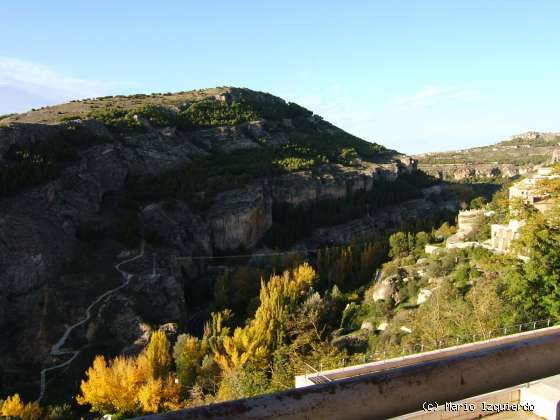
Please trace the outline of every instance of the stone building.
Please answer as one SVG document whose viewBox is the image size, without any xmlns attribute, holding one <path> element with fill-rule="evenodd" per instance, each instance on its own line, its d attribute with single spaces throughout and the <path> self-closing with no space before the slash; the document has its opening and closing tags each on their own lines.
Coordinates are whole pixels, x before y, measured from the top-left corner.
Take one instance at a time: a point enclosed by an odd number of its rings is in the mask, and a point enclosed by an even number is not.
<svg viewBox="0 0 560 420">
<path fill-rule="evenodd" d="M 506 225 L 496 224 L 491 224 L 491 247 L 495 250 L 502 252 L 506 252 L 510 249 L 512 241 L 518 238 L 519 234 L 519 230 L 525 223 L 524 221 L 512 220 Z"/>
<path fill-rule="evenodd" d="M 470 210 L 460 211 L 458 215 L 457 233 L 451 236 L 447 239 L 446 246 L 448 248 L 460 248 L 472 246 L 472 243 L 464 241 L 468 240 L 470 234 L 474 233 L 480 226 L 485 216 L 483 209 L 474 209 Z"/>
<path fill-rule="evenodd" d="M 544 180 L 557 178 L 559 176 L 553 174 L 553 168 L 549 167 L 540 167 L 534 174 L 514 184 L 509 190 L 509 200 L 521 199 L 524 203 L 532 205 L 539 211 L 544 213 L 553 208 L 554 202 L 550 197 L 539 189 L 539 182 Z M 512 241 L 518 237 L 519 228 L 523 226 L 526 222 L 517 220 L 512 220 L 506 225 L 500 225 L 496 224 L 491 226 L 491 245 L 493 249 L 504 252 L 509 250 Z"/>
<path fill-rule="evenodd" d="M 557 175 L 553 175 L 553 169 L 549 167 L 542 167 L 537 170 L 536 174 L 528 177 L 514 184 L 509 190 L 509 200 L 520 199 L 526 204 L 535 205 L 538 209 L 538 203 L 548 200 L 548 196 L 539 191 L 538 184 L 541 181 L 548 179 L 552 179 L 557 177 Z"/>
</svg>

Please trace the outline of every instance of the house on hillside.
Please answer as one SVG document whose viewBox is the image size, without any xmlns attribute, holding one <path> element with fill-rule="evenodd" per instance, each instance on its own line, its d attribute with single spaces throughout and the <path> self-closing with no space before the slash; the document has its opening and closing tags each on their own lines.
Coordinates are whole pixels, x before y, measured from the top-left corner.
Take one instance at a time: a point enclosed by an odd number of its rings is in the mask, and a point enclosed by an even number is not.
<svg viewBox="0 0 560 420">
<path fill-rule="evenodd" d="M 553 174 L 553 168 L 547 167 L 538 168 L 535 174 L 516 183 L 509 189 L 509 200 L 521 199 L 526 204 L 532 205 L 539 211 L 544 213 L 553 208 L 554 204 L 553 200 L 546 194 L 539 190 L 538 183 L 543 180 L 556 178 L 559 176 Z M 526 222 L 518 220 L 511 220 L 507 225 L 495 224 L 491 225 L 491 244 L 492 248 L 500 252 L 505 252 L 509 250 L 512 242 L 519 236 L 519 230 Z"/>
</svg>

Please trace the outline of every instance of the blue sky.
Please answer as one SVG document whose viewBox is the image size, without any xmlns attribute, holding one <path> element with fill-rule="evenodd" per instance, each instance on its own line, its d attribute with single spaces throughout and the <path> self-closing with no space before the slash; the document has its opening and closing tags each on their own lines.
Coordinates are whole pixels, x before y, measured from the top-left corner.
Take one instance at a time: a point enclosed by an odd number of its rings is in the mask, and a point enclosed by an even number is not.
<svg viewBox="0 0 560 420">
<path fill-rule="evenodd" d="M 17 112 L 33 107 L 83 97 L 123 93 L 175 91 L 226 85 L 239 86 L 270 92 L 306 106 L 342 128 L 365 139 L 378 142 L 407 153 L 454 149 L 490 143 L 526 130 L 560 131 L 559 109 L 560 87 L 560 24 L 560 1 L 427 1 L 219 1 L 98 1 L 92 2 L 6 0 L 0 6 L 2 17 L 0 55 L 0 113 Z"/>
</svg>

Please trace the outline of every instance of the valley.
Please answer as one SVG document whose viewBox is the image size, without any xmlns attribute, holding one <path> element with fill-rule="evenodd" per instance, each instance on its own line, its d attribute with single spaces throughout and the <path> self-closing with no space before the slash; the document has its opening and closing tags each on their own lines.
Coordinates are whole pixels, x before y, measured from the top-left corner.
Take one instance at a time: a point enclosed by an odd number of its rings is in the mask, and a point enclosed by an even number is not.
<svg viewBox="0 0 560 420">
<path fill-rule="evenodd" d="M 399 352 L 402 347 L 456 336 L 473 325 L 490 330 L 509 322 L 521 322 L 547 312 L 520 314 L 511 312 L 499 278 L 506 272 L 502 257 L 476 250 L 447 250 L 428 256 L 426 245 L 441 247 L 454 233 L 458 210 L 490 205 L 499 216 L 505 213 L 502 184 L 558 159 L 556 134 L 527 134 L 487 148 L 411 157 L 348 134 L 307 109 L 268 94 L 240 88 L 217 88 L 190 92 L 107 97 L 73 102 L 0 118 L 0 388 L 4 397 L 18 392 L 26 402 L 39 398 L 42 405 L 61 406 L 81 394 L 71 412 L 85 415 L 87 404 L 99 413 L 139 414 L 248 396 L 291 388 L 295 376 L 310 366 L 330 368 Z M 124 363 L 142 379 L 139 386 L 167 387 L 173 394 L 154 403 L 146 387 L 147 399 L 105 407 L 85 384 L 106 363 Z M 157 339 L 166 349 L 168 361 L 163 373 L 147 375 L 144 365 Z M 437 337 L 427 326 L 438 324 Z"/>
</svg>

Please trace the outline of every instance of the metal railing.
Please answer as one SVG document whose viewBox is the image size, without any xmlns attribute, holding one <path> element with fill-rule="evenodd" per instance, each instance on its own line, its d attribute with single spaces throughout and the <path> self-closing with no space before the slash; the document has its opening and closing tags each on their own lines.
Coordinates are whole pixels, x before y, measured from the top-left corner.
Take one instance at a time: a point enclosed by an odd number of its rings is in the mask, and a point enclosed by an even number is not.
<svg viewBox="0 0 560 420">
<path fill-rule="evenodd" d="M 529 322 L 509 325 L 476 333 L 459 335 L 436 340 L 430 343 L 418 343 L 402 345 L 400 351 L 393 349 L 385 350 L 381 352 L 364 353 L 361 363 L 346 364 L 346 359 L 341 360 L 341 366 L 332 369 L 343 373 L 345 369 L 351 369 L 366 363 L 385 361 L 389 359 L 413 355 L 433 351 L 442 350 L 456 346 L 474 343 L 525 332 L 532 331 L 554 326 L 556 322 L 553 318 L 548 318 Z M 318 377 L 332 381 L 332 379 L 327 377 L 321 369 L 317 369 L 307 363 L 302 363 L 313 372 L 306 370 L 304 373 L 305 378 L 311 377 L 314 378 Z"/>
</svg>

